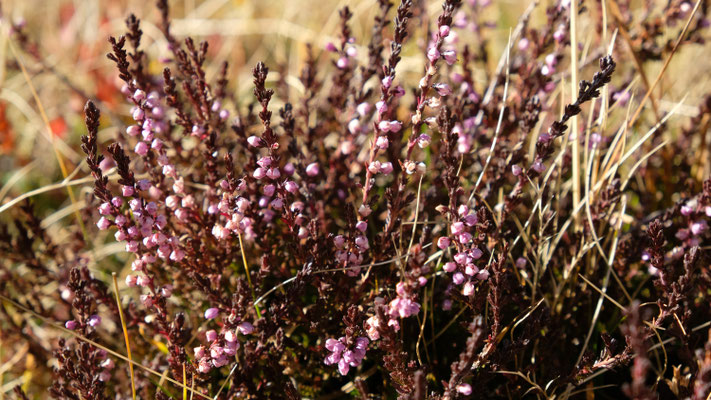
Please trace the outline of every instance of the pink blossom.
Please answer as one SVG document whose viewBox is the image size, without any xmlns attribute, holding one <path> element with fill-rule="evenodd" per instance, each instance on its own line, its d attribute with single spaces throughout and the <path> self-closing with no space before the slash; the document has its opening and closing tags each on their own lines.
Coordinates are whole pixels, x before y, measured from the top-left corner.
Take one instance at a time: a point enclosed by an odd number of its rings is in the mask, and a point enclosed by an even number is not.
<svg viewBox="0 0 711 400">
<path fill-rule="evenodd" d="M 468 383 L 464 383 L 459 385 L 456 387 L 457 392 L 458 392 L 463 395 L 467 396 L 471 394 L 472 392 L 472 390 L 471 385 L 467 384 Z"/>
<path fill-rule="evenodd" d="M 254 326 L 251 323 L 247 322 L 243 322 L 238 325 L 238 329 L 243 335 L 247 335 L 251 334 L 254 330 Z"/>
<path fill-rule="evenodd" d="M 319 164 L 314 162 L 314 163 L 309 164 L 306 168 L 306 174 L 309 176 L 313 177 L 318 175 L 319 173 Z"/>
<path fill-rule="evenodd" d="M 465 279 L 464 274 L 460 273 L 462 272 L 458 272 L 453 275 L 453 282 L 457 285 L 458 285 L 464 282 Z"/>
<path fill-rule="evenodd" d="M 425 134 L 421 134 L 417 139 L 417 143 L 420 148 L 425 148 L 429 146 L 431 142 L 431 138 L 429 135 Z"/>
<path fill-rule="evenodd" d="M 105 230 L 109 228 L 111 226 L 111 222 L 105 218 L 103 217 L 101 217 L 97 223 L 97 227 L 101 230 Z"/>
<path fill-rule="evenodd" d="M 440 96 L 447 96 L 451 94 L 452 93 L 452 89 L 451 88 L 448 84 L 444 83 L 435 83 L 435 84 L 431 86 L 437 91 Z"/>
<path fill-rule="evenodd" d="M 445 59 L 445 62 L 449 65 L 453 65 L 457 60 L 457 55 L 456 51 L 452 50 L 447 50 L 442 53 Z"/>
<path fill-rule="evenodd" d="M 72 320 L 69 320 L 65 322 L 65 328 L 69 330 L 74 330 L 78 327 L 78 323 L 76 321 Z"/>
<path fill-rule="evenodd" d="M 381 163 L 380 170 L 380 172 L 386 175 L 391 173 L 393 170 L 393 166 L 391 162 L 383 162 L 385 163 Z"/>
<path fill-rule="evenodd" d="M 204 315 L 205 319 L 212 319 L 216 318 L 219 313 L 219 310 L 220 309 L 212 307 L 214 308 L 209 308 L 205 311 Z"/>
<path fill-rule="evenodd" d="M 445 271 L 449 273 L 454 272 L 457 268 L 457 264 L 453 262 L 448 262 L 444 264 L 443 269 Z"/>
<path fill-rule="evenodd" d="M 100 325 L 102 320 L 100 316 L 96 315 L 93 315 L 89 317 L 87 323 L 92 327 L 96 327 Z"/>
<path fill-rule="evenodd" d="M 384 150 L 388 148 L 389 146 L 389 141 L 387 137 L 385 136 L 379 136 L 376 140 L 376 145 L 379 149 Z M 387 121 L 382 121 L 385 122 Z"/>
<path fill-rule="evenodd" d="M 436 47 L 430 47 L 428 50 L 427 54 L 428 60 L 432 63 L 436 62 L 440 57 L 441 55 L 439 51 L 438 51 Z"/>
<path fill-rule="evenodd" d="M 442 249 L 443 250 L 449 247 L 451 242 L 450 238 L 445 236 L 443 236 L 438 239 L 437 244 L 438 248 Z"/>
</svg>

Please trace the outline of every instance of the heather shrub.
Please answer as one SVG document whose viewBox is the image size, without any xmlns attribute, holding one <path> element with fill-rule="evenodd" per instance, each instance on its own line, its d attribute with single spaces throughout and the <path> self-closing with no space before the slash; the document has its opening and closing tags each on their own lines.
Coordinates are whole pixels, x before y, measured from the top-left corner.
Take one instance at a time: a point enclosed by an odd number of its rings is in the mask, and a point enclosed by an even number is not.
<svg viewBox="0 0 711 400">
<path fill-rule="evenodd" d="M 711 204 L 711 100 L 707 69 L 708 2 L 532 2 L 514 22 L 497 17 L 507 5 L 483 0 L 405 1 L 375 0 L 339 6 L 334 30 L 295 45 L 294 59 L 283 60 L 249 39 L 239 46 L 248 53 L 233 63 L 229 46 L 218 37 L 194 38 L 174 30 L 188 6 L 160 0 L 141 19 L 115 4 L 126 17 L 122 35 L 106 33 L 90 45 L 107 54 L 86 76 L 58 70 L 34 25 L 3 20 L 11 52 L 5 63 L 12 82 L 21 82 L 30 92 L 0 102 L 8 151 L 0 194 L 0 393 L 23 398 L 99 399 L 110 398 L 363 398 L 442 399 L 471 398 L 707 398 L 711 392 L 710 232 Z M 36 109 L 51 146 L 44 162 L 58 165 L 50 180 L 33 170 L 34 187 L 13 188 L 25 174 L 16 104 Z M 38 72 L 50 77 L 84 107 L 64 116 L 36 89 Z M 247 5 L 236 2 L 227 6 L 279 14 L 273 3 Z M 253 15 L 254 23 L 266 31 L 271 20 Z"/>
</svg>

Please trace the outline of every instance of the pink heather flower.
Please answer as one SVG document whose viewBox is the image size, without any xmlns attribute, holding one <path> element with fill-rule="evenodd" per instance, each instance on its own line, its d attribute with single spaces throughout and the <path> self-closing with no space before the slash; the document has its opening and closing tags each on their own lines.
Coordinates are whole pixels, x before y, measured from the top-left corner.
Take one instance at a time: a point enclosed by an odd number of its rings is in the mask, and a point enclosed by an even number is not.
<svg viewBox="0 0 711 400">
<path fill-rule="evenodd" d="M 711 206 L 707 206 L 705 209 L 705 214 L 709 217 L 711 217 Z"/>
<path fill-rule="evenodd" d="M 522 170 L 522 168 L 518 165 L 514 164 L 516 165 L 512 165 L 512 172 L 514 176 L 518 176 L 521 174 Z"/>
<path fill-rule="evenodd" d="M 179 262 L 185 257 L 185 253 L 183 250 L 179 249 L 176 249 L 170 254 L 169 259 L 175 262 Z"/>
<path fill-rule="evenodd" d="M 455 254 L 454 258 L 456 263 L 462 265 L 466 264 L 469 261 L 467 253 L 462 252 L 460 253 Z"/>
<path fill-rule="evenodd" d="M 348 131 L 352 134 L 356 134 L 360 132 L 361 132 L 361 125 L 359 119 L 355 118 L 348 123 Z"/>
<path fill-rule="evenodd" d="M 453 65 L 457 60 L 457 55 L 456 51 L 452 50 L 447 50 L 442 53 L 445 59 L 445 62 L 449 65 Z"/>
<path fill-rule="evenodd" d="M 377 161 L 371 162 L 368 166 L 368 171 L 373 174 L 375 174 L 379 172 L 380 168 L 380 162 L 376 160 Z"/>
<path fill-rule="evenodd" d="M 330 52 L 334 52 L 338 50 L 337 49 L 335 45 L 331 42 L 328 42 L 325 47 L 325 50 Z"/>
<path fill-rule="evenodd" d="M 457 208 L 457 214 L 462 217 L 466 215 L 468 213 L 469 209 L 467 205 L 463 204 Z"/>
<path fill-rule="evenodd" d="M 532 167 L 536 172 L 541 173 L 545 171 L 546 169 L 545 165 L 541 162 L 540 161 L 536 161 L 533 165 Z"/>
<path fill-rule="evenodd" d="M 129 136 L 133 136 L 133 137 L 137 136 L 140 132 L 141 128 L 137 125 L 132 125 L 126 128 L 126 132 Z"/>
<path fill-rule="evenodd" d="M 363 102 L 357 105 L 356 109 L 357 113 L 361 116 L 364 116 L 369 113 L 371 109 L 371 105 L 367 102 Z"/>
<path fill-rule="evenodd" d="M 115 233 L 115 239 L 120 242 L 121 241 L 123 241 L 127 239 L 127 234 L 124 232 L 120 230 Z"/>
<path fill-rule="evenodd" d="M 249 145 L 253 147 L 258 147 L 256 148 L 263 147 L 265 144 L 265 142 L 260 138 L 256 136 L 250 136 L 247 140 Z"/>
<path fill-rule="evenodd" d="M 554 68 L 557 64 L 558 61 L 556 55 L 554 54 L 548 54 L 545 58 L 544 60 L 546 64 L 547 65 L 552 68 Z"/>
<path fill-rule="evenodd" d="M 524 51 L 528 49 L 530 45 L 530 41 L 526 38 L 522 38 L 518 43 L 518 48 L 520 51 Z"/>
<path fill-rule="evenodd" d="M 381 100 L 376 103 L 376 109 L 379 114 L 381 114 L 385 113 L 388 109 L 387 104 L 383 101 Z"/>
<path fill-rule="evenodd" d="M 212 366 L 207 358 L 206 358 L 199 360 L 198 371 L 201 373 L 208 373 L 212 368 Z"/>
<path fill-rule="evenodd" d="M 451 241 L 449 237 L 443 236 L 438 239 L 437 244 L 438 248 L 442 249 L 443 250 L 449 247 L 451 243 Z"/>
<path fill-rule="evenodd" d="M 65 322 L 65 328 L 69 330 L 74 330 L 78 327 L 78 323 L 76 321 L 72 320 L 69 320 Z"/>
<path fill-rule="evenodd" d="M 291 181 L 287 181 L 284 185 L 285 189 L 290 193 L 295 194 L 298 192 L 298 186 L 295 182 Z"/>
<path fill-rule="evenodd" d="M 387 89 L 389 89 L 391 86 L 393 82 L 393 77 L 390 75 L 386 75 L 381 81 L 382 86 Z"/>
<path fill-rule="evenodd" d="M 238 325 L 238 330 L 244 335 L 248 335 L 254 332 L 254 327 L 251 323 L 247 322 L 243 322 Z"/>
<path fill-rule="evenodd" d="M 341 249 L 343 248 L 345 243 L 345 239 L 344 236 L 340 235 L 339 235 L 335 237 L 334 238 L 333 240 L 336 247 L 336 248 Z"/>
<path fill-rule="evenodd" d="M 145 99 L 146 98 L 146 94 L 143 90 L 139 89 L 138 89 L 134 92 L 133 96 L 134 100 L 139 101 L 139 102 Z"/>
<path fill-rule="evenodd" d="M 141 271 L 143 270 L 145 263 L 146 262 L 141 259 L 137 259 L 132 262 L 131 267 L 132 271 L 137 271 L 135 272 Z"/>
<path fill-rule="evenodd" d="M 692 223 L 690 229 L 693 234 L 697 236 L 702 234 L 703 232 L 707 230 L 708 226 L 706 221 L 702 220 Z"/>
<path fill-rule="evenodd" d="M 386 133 L 386 132 L 390 131 L 390 122 L 385 120 L 378 122 L 378 129 L 381 131 Z"/>
<path fill-rule="evenodd" d="M 402 123 L 400 121 L 394 120 L 389 122 L 389 131 L 395 133 L 400 131 L 402 127 Z"/>
<path fill-rule="evenodd" d="M 681 206 L 680 210 L 681 214 L 685 216 L 689 216 L 693 211 L 695 206 L 696 205 L 691 203 L 693 202 L 687 202 L 687 203 Z"/>
<path fill-rule="evenodd" d="M 371 341 L 377 340 L 381 337 L 377 328 L 380 326 L 380 321 L 377 316 L 371 316 L 365 321 L 366 332 Z"/>
<path fill-rule="evenodd" d="M 266 173 L 266 176 L 270 179 L 274 180 L 278 179 L 281 175 L 279 168 L 269 168 Z"/>
<path fill-rule="evenodd" d="M 444 38 L 450 35 L 450 27 L 447 25 L 443 25 L 439 27 L 439 33 L 440 37 Z"/>
<path fill-rule="evenodd" d="M 453 276 L 453 282 L 457 285 L 459 285 L 463 283 L 465 279 L 465 275 L 460 272 L 456 272 Z"/>
<path fill-rule="evenodd" d="M 224 109 L 220 111 L 218 116 L 221 120 L 225 120 L 228 118 L 229 118 L 230 113 L 228 110 L 224 110 Z"/>
<path fill-rule="evenodd" d="M 126 286 L 131 287 L 137 286 L 136 285 L 136 281 L 137 279 L 135 275 L 126 275 Z"/>
<path fill-rule="evenodd" d="M 319 164 L 314 162 L 314 163 L 309 164 L 306 168 L 306 174 L 309 176 L 313 177 L 318 175 L 319 173 Z"/>
<path fill-rule="evenodd" d="M 140 154 L 138 155 L 144 156 L 148 153 L 149 147 L 147 143 L 142 141 L 139 141 L 136 145 L 134 149 L 135 153 Z"/>
<path fill-rule="evenodd" d="M 212 307 L 214 308 L 209 308 L 205 311 L 204 315 L 205 319 L 212 319 L 216 318 L 219 313 L 219 310 L 220 309 Z"/>
<path fill-rule="evenodd" d="M 159 151 L 161 150 L 163 146 L 163 142 L 159 139 L 157 138 L 152 141 L 151 146 L 152 149 Z"/>
<path fill-rule="evenodd" d="M 218 335 L 217 334 L 215 330 L 208 330 L 206 333 L 206 337 L 207 341 L 212 342 L 214 342 L 217 338 Z"/>
<path fill-rule="evenodd" d="M 257 162 L 257 164 L 261 167 L 266 168 L 270 166 L 272 162 L 272 161 L 271 157 L 265 156 L 266 157 L 261 157 Z"/>
<path fill-rule="evenodd" d="M 475 288 L 472 282 L 469 282 L 465 283 L 462 290 L 462 294 L 465 296 L 469 296 L 473 294 L 475 290 Z"/>
<path fill-rule="evenodd" d="M 272 184 L 267 184 L 269 185 L 265 185 L 262 189 L 263 194 L 268 197 L 271 197 L 274 193 L 276 189 L 276 187 Z"/>
<path fill-rule="evenodd" d="M 364 236 L 361 236 L 363 235 L 356 237 L 355 242 L 355 243 L 359 248 L 364 249 L 368 249 L 369 247 L 368 239 Z"/>
<path fill-rule="evenodd" d="M 436 62 L 440 57 L 441 55 L 439 51 L 438 51 L 436 47 L 430 47 L 428 50 L 427 54 L 428 60 L 432 63 Z"/>
<path fill-rule="evenodd" d="M 345 57 L 341 57 L 337 60 L 336 65 L 339 69 L 345 69 L 348 65 L 348 59 Z"/>
<path fill-rule="evenodd" d="M 468 383 L 464 383 L 459 385 L 456 387 L 457 392 L 458 392 L 463 395 L 467 396 L 471 394 L 472 392 L 472 390 L 471 385 L 467 384 Z"/>
<path fill-rule="evenodd" d="M 474 249 L 469 252 L 471 253 L 469 253 L 472 258 L 476 260 L 476 259 L 480 259 L 482 257 L 483 253 L 479 248 L 474 248 Z"/>
<path fill-rule="evenodd" d="M 472 226 L 476 225 L 478 221 L 478 217 L 473 213 L 467 215 L 462 218 L 464 222 L 467 226 Z"/>
<path fill-rule="evenodd" d="M 451 310 L 452 305 L 452 301 L 450 299 L 446 299 L 442 302 L 442 306 L 441 306 L 444 311 L 447 311 Z"/>
<path fill-rule="evenodd" d="M 467 232 L 462 232 L 458 237 L 458 239 L 461 244 L 465 244 L 471 241 L 472 240 L 472 236 L 471 234 Z"/>
<path fill-rule="evenodd" d="M 459 221 L 452 224 L 451 229 L 452 234 L 457 235 L 462 233 L 463 231 L 464 233 L 465 225 L 463 222 Z"/>
<path fill-rule="evenodd" d="M 367 228 L 368 225 L 366 221 L 359 221 L 356 225 L 356 229 L 357 229 L 362 232 L 364 232 L 368 229 Z"/>
<path fill-rule="evenodd" d="M 93 315 L 91 316 L 90 316 L 87 322 L 91 327 L 96 327 L 100 325 L 101 323 L 101 317 L 97 315 Z"/>
<path fill-rule="evenodd" d="M 176 209 L 174 208 L 178 207 L 178 197 L 174 196 L 175 195 L 170 195 L 166 197 L 166 206 L 171 209 Z"/>
<path fill-rule="evenodd" d="M 110 215 L 112 210 L 111 207 L 111 205 L 107 202 L 105 202 L 101 204 L 99 208 L 99 213 L 102 215 Z"/>
<path fill-rule="evenodd" d="M 559 43 L 560 43 L 565 39 L 565 35 L 566 33 L 565 28 L 564 28 L 561 26 L 554 32 L 553 36 L 555 41 Z"/>
<path fill-rule="evenodd" d="M 148 277 L 141 275 L 142 276 L 138 276 L 136 280 L 136 285 L 141 287 L 145 287 L 149 285 L 150 284 L 150 280 Z"/>
<path fill-rule="evenodd" d="M 372 210 L 369 205 L 365 204 L 363 204 L 359 207 L 358 212 L 362 217 L 367 217 L 372 211 Z"/>
<path fill-rule="evenodd" d="M 451 88 L 448 84 L 444 83 L 437 83 L 431 86 L 437 91 L 440 96 L 447 96 L 451 94 L 452 93 L 452 89 Z"/>
<path fill-rule="evenodd" d="M 142 179 L 137 182 L 138 188 L 142 191 L 147 191 L 151 186 L 151 185 L 150 181 L 146 179 Z"/>
<path fill-rule="evenodd" d="M 418 283 L 421 287 L 426 285 L 427 283 L 427 278 L 423 276 L 420 276 L 418 279 Z"/>
<path fill-rule="evenodd" d="M 346 50 L 346 55 L 349 57 L 353 58 L 357 56 L 357 49 L 353 46 L 349 46 Z"/>
<path fill-rule="evenodd" d="M 103 217 L 101 217 L 97 223 L 97 227 L 101 230 L 105 230 L 109 228 L 111 224 L 111 222 L 105 218 Z"/>
<path fill-rule="evenodd" d="M 525 258 L 521 257 L 520 257 L 516 260 L 515 264 L 517 268 L 522 269 L 526 267 L 527 262 Z"/>
<path fill-rule="evenodd" d="M 117 208 L 122 206 L 123 204 L 123 199 L 120 197 L 116 196 L 111 199 L 111 203 Z"/>
<path fill-rule="evenodd" d="M 266 170 L 263 168 L 259 167 L 255 169 L 255 170 L 253 173 L 253 177 L 258 180 L 263 179 L 266 175 Z"/>
<path fill-rule="evenodd" d="M 173 291 L 173 286 L 169 284 L 164 286 L 160 289 L 160 294 L 161 296 L 166 298 L 171 296 Z"/>
<path fill-rule="evenodd" d="M 134 193 L 134 188 L 130 186 L 122 186 L 122 196 L 127 197 L 132 196 Z"/>
<path fill-rule="evenodd" d="M 143 119 L 145 115 L 144 111 L 140 108 L 136 106 L 132 112 L 132 116 L 134 120 L 138 121 Z"/>
<path fill-rule="evenodd" d="M 399 316 L 401 318 L 406 318 L 410 316 L 418 314 L 420 310 L 420 303 L 415 302 L 408 298 L 397 297 L 389 303 L 389 310 L 388 312 L 391 318 L 395 318 Z"/>
<path fill-rule="evenodd" d="M 489 276 L 490 275 L 488 270 L 484 269 L 485 270 L 480 270 L 478 274 L 477 275 L 477 279 L 482 280 L 487 280 Z"/>
<path fill-rule="evenodd" d="M 549 76 L 552 72 L 552 68 L 547 65 L 543 65 L 541 69 L 541 74 L 544 76 Z"/>
<path fill-rule="evenodd" d="M 418 146 L 423 149 L 429 146 L 431 142 L 431 137 L 426 134 L 422 134 L 418 137 L 417 142 Z"/>
<path fill-rule="evenodd" d="M 476 275 L 479 271 L 479 269 L 473 264 L 467 264 L 465 268 L 465 274 L 471 276 L 472 276 Z"/>
<path fill-rule="evenodd" d="M 444 271 L 449 273 L 454 272 L 457 268 L 457 264 L 453 262 L 448 262 L 444 264 L 443 269 Z"/>
<path fill-rule="evenodd" d="M 375 141 L 375 146 L 376 146 L 381 150 L 383 150 L 387 149 L 390 145 L 390 141 L 388 141 L 388 137 L 386 136 L 378 136 L 378 137 Z M 383 122 L 387 122 L 385 121 L 384 121 L 380 123 L 382 124 Z M 388 124 L 389 128 L 390 124 Z"/>
<path fill-rule="evenodd" d="M 393 166 L 391 162 L 383 162 L 385 163 L 381 163 L 380 170 L 380 172 L 386 175 L 391 173 L 393 170 Z"/>
</svg>

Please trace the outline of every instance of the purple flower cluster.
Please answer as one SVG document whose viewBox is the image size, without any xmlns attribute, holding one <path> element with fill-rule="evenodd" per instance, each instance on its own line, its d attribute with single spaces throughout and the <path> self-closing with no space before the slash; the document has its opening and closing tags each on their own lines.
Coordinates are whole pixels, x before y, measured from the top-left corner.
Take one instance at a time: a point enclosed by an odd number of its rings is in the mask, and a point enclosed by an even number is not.
<svg viewBox="0 0 711 400">
<path fill-rule="evenodd" d="M 325 359 L 324 362 L 327 365 L 337 364 L 339 373 L 342 375 L 347 375 L 350 368 L 359 366 L 364 358 L 368 348 L 369 340 L 365 337 L 360 337 L 356 338 L 353 348 L 348 349 L 345 337 L 342 337 L 337 340 L 332 338 L 327 339 L 325 345 L 326 349 L 331 352 Z"/>
</svg>

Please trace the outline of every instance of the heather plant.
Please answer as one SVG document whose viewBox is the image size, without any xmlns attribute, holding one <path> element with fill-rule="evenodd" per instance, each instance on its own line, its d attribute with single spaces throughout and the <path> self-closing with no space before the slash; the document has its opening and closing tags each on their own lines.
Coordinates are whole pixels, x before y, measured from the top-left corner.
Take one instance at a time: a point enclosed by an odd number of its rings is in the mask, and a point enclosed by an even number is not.
<svg viewBox="0 0 711 400">
<path fill-rule="evenodd" d="M 158 0 L 144 21 L 125 8 L 124 33 L 100 38 L 114 92 L 84 90 L 77 80 L 54 67 L 30 25 L 2 19 L 13 56 L 5 68 L 31 89 L 33 104 L 41 114 L 63 176 L 58 183 L 5 198 L 16 180 L 9 170 L 0 194 L 0 397 L 80 399 L 137 398 L 400 398 L 404 399 L 555 398 L 707 399 L 711 392 L 710 230 L 711 208 L 711 96 L 705 71 L 696 83 L 691 68 L 705 69 L 707 48 L 709 10 L 706 0 L 658 3 L 571 1 L 531 2 L 514 25 L 494 18 L 496 2 L 476 0 L 411 1 L 371 0 L 369 22 L 354 3 L 338 8 L 335 30 L 299 46 L 298 69 L 271 56 L 247 66 L 211 49 L 216 38 L 195 39 L 176 32 L 178 8 L 167 0 Z M 80 143 L 59 138 L 32 80 L 37 70 L 54 78 L 83 103 Z M 42 203 L 43 196 L 60 191 L 58 204 Z M 66 157 L 62 146 L 81 150 L 81 158 Z"/>
</svg>

